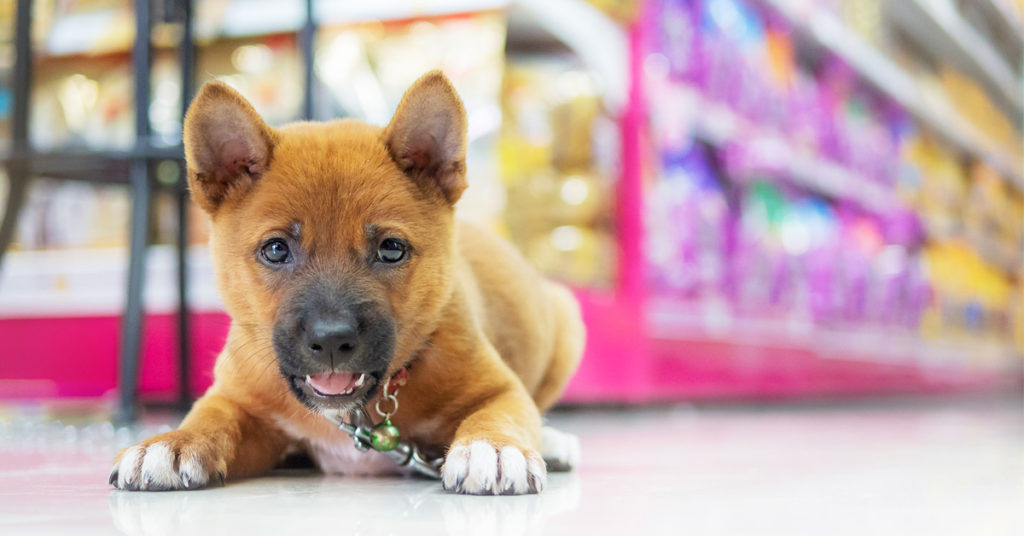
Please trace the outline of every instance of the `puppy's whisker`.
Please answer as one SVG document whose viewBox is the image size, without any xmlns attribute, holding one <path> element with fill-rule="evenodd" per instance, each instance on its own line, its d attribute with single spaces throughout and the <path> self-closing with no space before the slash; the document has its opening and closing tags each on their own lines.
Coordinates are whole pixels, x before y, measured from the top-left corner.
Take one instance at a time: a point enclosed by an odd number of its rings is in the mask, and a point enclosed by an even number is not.
<svg viewBox="0 0 1024 536">
<path fill-rule="evenodd" d="M 254 361 L 257 362 L 261 360 L 267 360 L 271 363 L 275 363 L 276 361 L 272 359 L 268 359 L 268 357 L 272 357 L 273 353 L 273 349 L 268 347 L 258 348 L 245 354 L 245 357 L 241 359 L 239 363 L 246 366 L 252 365 Z"/>
<path fill-rule="evenodd" d="M 234 351 L 239 355 L 244 355 L 248 357 L 243 358 L 243 362 L 244 362 L 252 358 L 248 356 L 258 353 L 261 354 L 269 350 L 273 350 L 272 346 L 256 342 L 252 342 L 241 347 Z"/>
</svg>

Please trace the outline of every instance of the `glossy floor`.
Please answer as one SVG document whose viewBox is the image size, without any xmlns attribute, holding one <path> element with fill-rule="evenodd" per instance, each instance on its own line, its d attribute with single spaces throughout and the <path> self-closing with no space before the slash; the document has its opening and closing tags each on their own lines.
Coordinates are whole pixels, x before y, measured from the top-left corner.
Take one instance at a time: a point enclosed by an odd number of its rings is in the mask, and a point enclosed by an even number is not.
<svg viewBox="0 0 1024 536">
<path fill-rule="evenodd" d="M 610 410 L 561 412 L 552 417 L 553 424 L 582 437 L 584 461 L 576 473 L 552 475 L 548 490 L 539 496 L 473 497 L 446 495 L 435 482 L 400 478 L 355 479 L 292 471 L 200 491 L 150 493 L 113 491 L 105 482 L 115 446 L 158 430 L 158 423 L 130 432 L 80 418 L 74 427 L 53 422 L 51 413 L 33 416 L 22 409 L 0 414 L 0 534 L 102 533 L 153 534 L 464 534 L 473 535 L 596 534 L 910 534 L 1024 535 L 1024 413 L 1020 399 L 1000 402 L 858 404 L 852 407 L 824 407 Z"/>
</svg>

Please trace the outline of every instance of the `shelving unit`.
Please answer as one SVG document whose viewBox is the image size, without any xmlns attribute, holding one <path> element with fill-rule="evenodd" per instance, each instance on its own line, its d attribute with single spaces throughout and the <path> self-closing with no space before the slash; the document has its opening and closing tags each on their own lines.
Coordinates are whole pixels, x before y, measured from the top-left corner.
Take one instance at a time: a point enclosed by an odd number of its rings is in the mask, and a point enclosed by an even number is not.
<svg viewBox="0 0 1024 536">
<path fill-rule="evenodd" d="M 279 2 L 265 2 L 266 11 L 251 2 L 232 2 L 247 15 L 215 28 L 194 24 L 195 39 L 207 46 L 222 39 L 261 35 L 268 31 L 296 34 L 304 51 L 306 82 L 304 110 L 309 114 L 312 43 L 318 26 L 357 24 L 375 20 L 392 21 L 425 20 L 500 10 L 516 11 L 509 33 L 520 43 L 539 44 L 542 50 L 553 49 L 558 55 L 584 46 L 580 61 L 604 80 L 608 106 L 622 107 L 628 86 L 626 32 L 583 0 L 561 0 L 550 3 L 523 1 L 463 0 L 426 3 L 399 0 L 359 4 L 311 1 L 306 4 L 316 16 L 316 24 L 302 23 L 295 13 L 272 16 Z M 118 280 L 139 269 L 131 278 L 137 286 L 137 303 L 147 303 L 145 314 L 149 335 L 145 341 L 146 362 L 141 364 L 141 388 L 151 391 L 154 387 L 153 370 L 167 370 L 170 354 L 163 348 L 154 350 L 150 339 L 154 336 L 164 341 L 167 335 L 169 250 L 161 245 L 144 248 L 150 263 L 124 271 L 125 250 L 28 251 L 15 253 L 3 274 L 6 284 L 26 289 L 41 281 L 66 287 L 57 292 L 7 292 L 0 300 L 0 332 L 13 336 L 15 353 L 29 351 L 17 341 L 43 323 L 52 323 L 92 341 L 96 336 L 80 332 L 76 326 L 90 326 L 106 335 L 118 319 L 120 297 L 115 292 Z M 9 163 L 28 163 L 30 173 L 51 178 L 123 184 L 132 172 L 132 160 L 181 160 L 181 146 L 155 147 L 141 134 L 132 149 L 116 150 L 57 149 L 42 151 L 17 148 L 2 155 Z M 208 256 L 204 249 L 192 249 L 189 264 L 191 319 L 196 326 L 193 371 L 208 371 L 228 324 L 216 298 Z M 109 371 L 104 365 L 94 374 L 71 367 L 79 379 L 59 378 L 55 382 L 71 381 L 76 387 L 59 395 L 94 395 Z M 87 48 L 64 47 L 54 53 L 39 56 L 42 63 L 90 59 Z M 560 24 L 561 17 L 587 21 L 605 34 L 574 31 Z M 132 57 L 130 50 L 108 49 L 99 57 L 129 61 Z M 40 261 L 60 264 L 59 268 L 41 272 L 33 271 L 32 264 Z M 77 279 L 75 267 L 92 269 L 89 277 Z M 193 386 L 204 386 L 204 380 L 192 377 Z M 153 47 L 147 51 L 167 52 L 166 47 Z M 121 408 L 129 408 L 134 402 L 122 400 Z M 126 314 L 144 317 L 130 308 Z M 44 385 L 41 392 L 55 392 Z M 106 343 L 95 348 L 108 349 Z M 95 292 L 104 292 L 101 300 Z"/>
<path fill-rule="evenodd" d="M 814 326 L 807 320 L 731 317 L 713 303 L 687 302 L 650 289 L 644 251 L 650 246 L 647 222 L 651 178 L 645 160 L 650 101 L 644 91 L 645 30 L 640 22 L 624 27 L 583 0 L 453 0 L 426 3 L 413 0 L 354 3 L 323 0 L 306 2 L 314 21 L 292 3 L 287 13 L 270 16 L 258 6 L 274 0 L 232 3 L 245 17 L 226 18 L 227 26 L 196 26 L 196 36 L 211 43 L 271 31 L 295 37 L 304 61 L 303 116 L 312 116 L 313 46 L 317 28 L 372 20 L 407 21 L 485 12 L 501 12 L 508 16 L 507 49 L 574 54 L 603 85 L 603 103 L 617 121 L 619 175 L 613 185 L 617 275 L 607 287 L 575 287 L 589 332 L 587 357 L 567 396 L 575 402 L 641 402 L 709 397 L 790 396 L 892 392 L 943 392 L 1001 387 L 1016 350 L 1006 345 L 975 345 L 963 339 L 924 342 L 905 333 Z M 26 335 L 38 336 L 43 318 L 96 347 L 110 352 L 109 334 L 116 330 L 122 297 L 109 293 L 101 300 L 94 292 L 121 286 L 127 249 L 98 251 L 20 252 L 9 260 L 10 272 L 3 274 L 18 291 L 0 296 L 0 335 L 15 341 L 15 352 L 29 352 Z M 849 62 L 858 75 L 963 154 L 990 164 L 1018 191 L 1024 191 L 1024 166 L 996 150 L 949 102 L 927 100 L 913 76 L 823 8 L 804 9 L 794 0 L 761 0 L 784 15 L 809 44 Z M 701 141 L 720 150 L 742 142 L 759 150 L 789 188 L 818 197 L 847 202 L 870 214 L 900 213 L 908 210 L 894 186 L 873 181 L 848 165 L 796 146 L 783 131 L 755 122 L 693 90 L 687 97 L 696 111 L 693 134 Z M 31 163 L 33 173 L 51 177 L 125 183 L 134 161 L 180 160 L 181 146 L 159 147 L 144 143 L 132 149 L 94 151 L 58 150 L 29 153 L 18 147 L 4 155 L 8 163 Z M 173 369 L 172 353 L 151 343 L 173 337 L 175 256 L 171 247 L 149 247 L 150 261 L 138 293 L 146 297 L 150 340 L 142 342 L 150 359 L 141 369 L 141 386 L 150 392 L 168 389 L 157 372 Z M 200 389 L 210 381 L 207 372 L 224 338 L 229 322 L 216 295 L 209 255 L 204 248 L 191 248 L 188 274 L 191 315 L 194 325 L 192 386 Z M 1002 66 L 984 59 L 993 50 L 978 50 L 964 34 L 961 20 L 944 33 L 946 41 L 996 85 L 1010 88 Z M 1003 271 L 1019 271 L 1015 258 L 992 236 L 962 233 L 961 238 Z M 108 381 L 113 369 L 80 370 L 68 365 L 78 383 L 61 394 L 96 395 L 95 385 Z M 63 281 L 65 293 L 36 293 L 32 285 L 50 278 Z M 921 0 L 912 0 L 937 25 L 939 16 Z M 89 277 L 76 278 L 71 263 L 88 271 Z M 993 9 L 1004 9 L 1001 0 L 983 0 Z M 37 269 L 43 261 L 58 268 Z M 1019 90 L 1014 106 L 1020 110 Z"/>
<path fill-rule="evenodd" d="M 1021 163 L 1001 153 L 946 100 L 927 97 L 915 77 L 819 3 L 778 0 L 764 0 L 748 12 L 733 12 L 729 2 L 704 3 L 705 11 L 689 10 L 689 4 L 663 3 L 651 21 L 656 36 L 634 37 L 634 42 L 652 42 L 655 49 L 639 53 L 640 58 L 653 58 L 650 77 L 656 87 L 648 101 L 654 138 L 668 140 L 652 151 L 648 182 L 676 185 L 659 191 L 666 197 L 685 196 L 688 204 L 658 204 L 655 210 L 700 211 L 709 206 L 710 217 L 679 219 L 698 226 L 674 247 L 687 249 L 671 258 L 693 272 L 707 263 L 724 270 L 722 258 L 735 259 L 733 250 L 721 254 L 702 233 L 710 233 L 712 243 L 746 223 L 720 217 L 718 210 L 738 211 L 736 199 L 750 193 L 741 174 L 721 162 L 731 160 L 730 145 L 743 145 L 746 152 L 760 150 L 766 159 L 765 169 L 754 169 L 751 176 L 798 200 L 820 197 L 857 204 L 871 219 L 907 209 L 898 190 L 895 166 L 884 180 L 876 182 L 814 153 L 821 145 L 801 150 L 786 141 L 787 134 L 745 119 L 730 106 L 758 117 L 758 106 L 778 106 L 765 116 L 772 122 L 781 113 L 797 114 L 775 95 L 758 100 L 742 92 L 730 92 L 731 84 L 766 84 L 749 71 L 721 74 L 720 54 L 738 49 L 760 51 L 762 32 L 795 30 L 794 46 L 811 48 L 792 54 L 811 73 L 834 55 L 854 69 L 854 78 L 867 83 L 861 96 L 878 93 L 902 107 L 925 132 L 933 132 L 963 157 L 959 165 L 976 160 L 989 163 L 1018 193 L 1024 190 Z M 732 293 L 739 294 L 723 276 L 705 282 L 686 279 L 676 287 L 661 282 L 666 294 L 648 293 L 644 301 L 650 386 L 663 397 L 736 396 L 778 396 L 899 391 L 938 391 L 993 388 L 1020 375 L 1020 350 L 1007 339 L 973 339 L 967 335 L 907 330 L 887 321 L 833 317 L 823 320 L 811 312 L 765 308 L 769 312 L 745 310 Z M 994 236 L 971 229 L 955 237 L 927 236 L 927 243 L 962 240 L 1011 281 L 1020 277 L 1019 263 Z M 770 244 L 766 254 L 745 262 L 789 262 L 805 268 L 815 257 L 789 253 L 786 261 L 774 261 Z M 686 140 L 687 127 L 664 128 L 691 120 L 694 135 L 712 149 L 691 149 Z M 692 42 L 704 56 L 670 55 L 666 46 L 684 47 Z M 771 273 L 760 286 L 773 285 L 777 274 L 766 266 L 759 273 Z M 786 30 L 772 24 L 772 12 L 783 15 Z M 648 247 L 672 240 L 672 233 L 662 233 Z M 771 60 L 751 53 L 750 65 Z M 921 245 L 895 243 L 910 252 Z M 762 15 L 762 28 L 747 20 Z M 784 51 L 789 43 L 770 42 Z M 662 17 L 675 17 L 662 28 Z M 704 89 L 678 90 L 689 85 Z"/>
<path fill-rule="evenodd" d="M 803 153 L 790 146 L 783 136 L 766 128 L 750 123 L 727 107 L 703 98 L 698 92 L 692 91 L 685 97 L 693 101 L 691 106 L 700 112 L 695 127 L 696 135 L 707 142 L 720 147 L 743 140 L 762 147 L 766 158 L 771 160 L 797 186 L 829 198 L 850 201 L 871 212 L 885 214 L 907 209 L 892 190 L 862 177 L 856 172 L 823 158 Z M 961 237 L 984 259 L 1008 274 L 1023 270 L 1020 253 L 1009 250 L 986 235 L 968 233 Z"/>
<path fill-rule="evenodd" d="M 1024 165 L 986 146 L 986 139 L 969 122 L 958 114 L 948 102 L 931 102 L 922 98 L 923 93 L 911 76 L 883 53 L 852 31 L 833 14 L 821 7 L 813 7 L 809 10 L 800 10 L 792 0 L 763 0 L 784 16 L 796 27 L 820 46 L 836 54 L 859 72 L 864 79 L 897 102 L 940 136 L 961 151 L 984 161 L 1000 172 L 1006 181 L 1019 191 L 1024 192 Z"/>
<path fill-rule="evenodd" d="M 1024 21 L 1009 5 L 1009 0 L 979 0 L 978 4 L 985 8 L 992 14 L 991 18 L 1000 21 L 1005 28 L 1012 36 L 1018 46 L 1024 47 Z"/>
<path fill-rule="evenodd" d="M 885 6 L 895 22 L 915 38 L 921 46 L 933 51 L 935 55 L 961 67 L 964 72 L 975 76 L 993 90 L 1009 113 L 1019 118 L 1024 111 L 1022 104 L 1024 89 L 1019 78 L 990 43 L 986 40 L 961 17 L 950 0 L 913 0 L 897 2 L 887 2 Z"/>
<path fill-rule="evenodd" d="M 717 146 L 723 146 L 745 140 L 748 144 L 758 148 L 764 159 L 769 160 L 798 186 L 830 198 L 850 201 L 868 210 L 885 214 L 904 208 L 894 192 L 861 176 L 856 172 L 821 157 L 802 152 L 791 146 L 784 136 L 768 128 L 751 123 L 727 107 L 704 98 L 695 91 L 686 97 L 693 100 L 692 107 L 699 112 L 695 129 L 697 136 Z"/>
</svg>

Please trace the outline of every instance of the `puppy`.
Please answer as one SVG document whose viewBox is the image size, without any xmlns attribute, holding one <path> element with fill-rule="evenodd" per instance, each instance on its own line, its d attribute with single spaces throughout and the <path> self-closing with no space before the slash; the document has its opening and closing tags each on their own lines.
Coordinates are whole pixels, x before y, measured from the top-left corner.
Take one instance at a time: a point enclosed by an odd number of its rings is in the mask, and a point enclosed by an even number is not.
<svg viewBox="0 0 1024 536">
<path fill-rule="evenodd" d="M 192 199 L 211 217 L 211 247 L 219 289 L 232 320 L 225 347 L 216 361 L 213 386 L 196 403 L 177 430 L 152 437 L 119 453 L 109 481 L 120 490 L 191 489 L 268 472 L 293 448 L 304 448 L 325 472 L 372 474 L 395 470 L 381 453 L 356 451 L 352 439 L 326 418 L 345 419 L 356 408 L 373 409 L 386 382 L 402 377 L 399 408 L 390 419 L 404 437 L 425 451 L 446 456 L 440 478 L 446 491 L 473 494 L 539 493 L 546 484 L 546 466 L 564 470 L 575 465 L 579 449 L 574 437 L 542 426 L 541 414 L 555 403 L 580 361 L 585 337 L 578 305 L 569 290 L 541 278 L 506 241 L 480 228 L 456 221 L 453 208 L 465 189 L 466 115 L 459 97 L 443 73 L 426 73 L 408 89 L 388 126 L 381 128 L 350 120 L 296 123 L 275 129 L 266 125 L 243 97 L 221 82 L 208 83 L 197 95 L 185 118 L 184 141 Z"/>
</svg>

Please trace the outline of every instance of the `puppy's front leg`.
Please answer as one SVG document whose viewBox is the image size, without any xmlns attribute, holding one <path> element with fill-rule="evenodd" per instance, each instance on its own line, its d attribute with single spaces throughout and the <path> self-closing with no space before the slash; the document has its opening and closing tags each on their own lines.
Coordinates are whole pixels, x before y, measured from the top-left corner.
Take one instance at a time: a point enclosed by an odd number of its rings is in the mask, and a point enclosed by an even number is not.
<svg viewBox="0 0 1024 536">
<path fill-rule="evenodd" d="M 457 428 L 442 471 L 442 484 L 446 490 L 469 494 L 512 494 L 539 493 L 546 486 L 546 466 L 538 451 L 541 426 L 541 418 L 535 405 L 520 383 L 512 378 L 506 385 L 484 399 L 464 420 Z"/>
<path fill-rule="evenodd" d="M 282 433 L 249 414 L 233 400 L 215 393 L 206 393 L 194 406 L 177 430 L 152 437 L 120 452 L 115 461 L 110 477 L 110 483 L 122 490 L 166 490 L 202 488 L 213 482 L 222 482 L 226 479 L 254 475 L 269 471 L 279 459 L 287 444 L 287 439 Z"/>
</svg>

